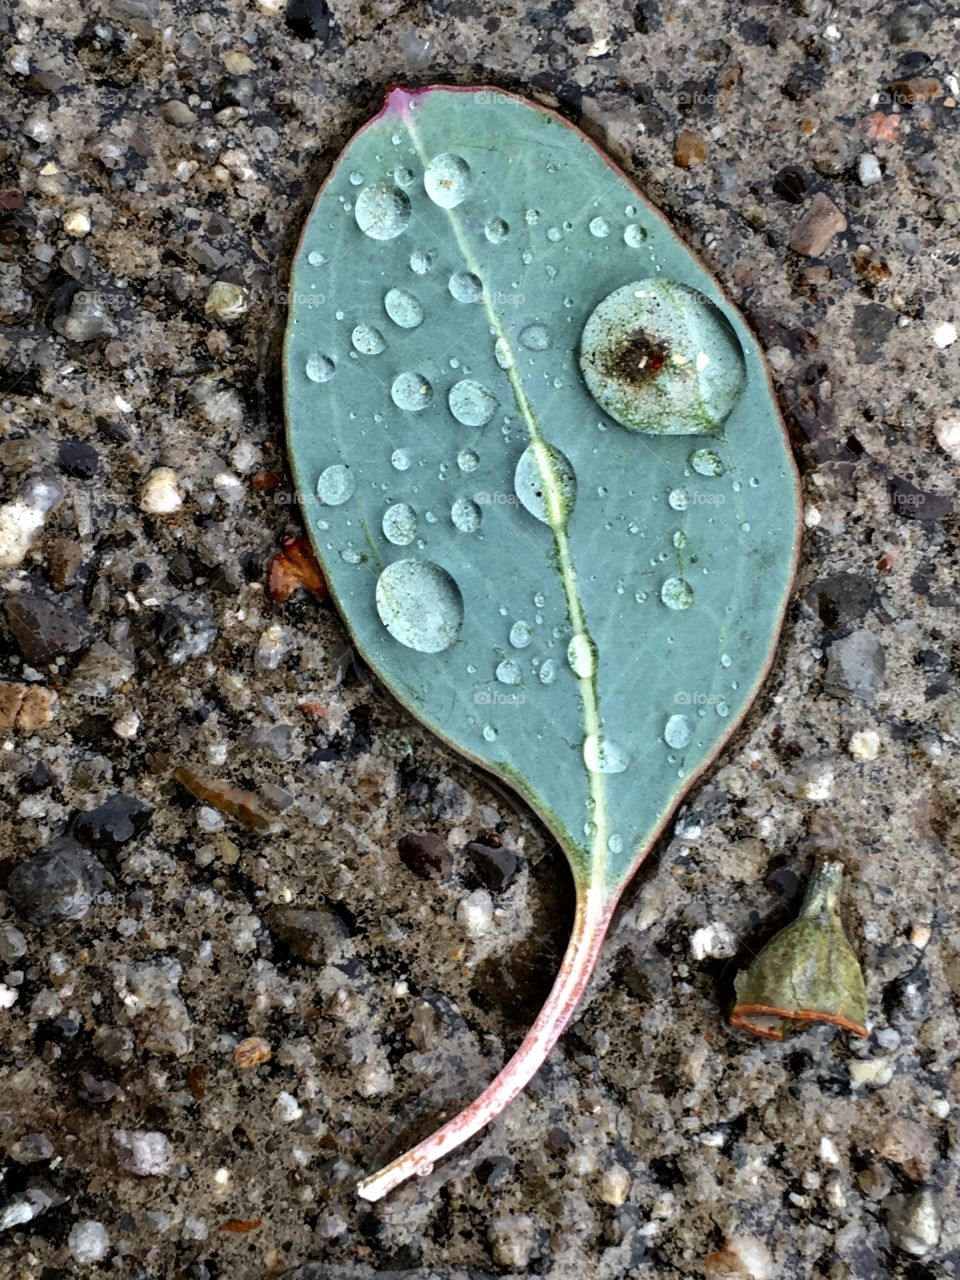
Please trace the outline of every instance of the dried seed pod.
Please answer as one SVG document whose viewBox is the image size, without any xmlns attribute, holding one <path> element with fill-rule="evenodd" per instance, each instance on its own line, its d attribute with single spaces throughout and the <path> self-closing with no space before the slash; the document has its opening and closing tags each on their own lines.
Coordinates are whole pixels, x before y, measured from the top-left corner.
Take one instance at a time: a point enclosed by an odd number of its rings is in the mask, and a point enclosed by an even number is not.
<svg viewBox="0 0 960 1280">
<path fill-rule="evenodd" d="M 735 979 L 736 1002 L 730 1016 L 730 1024 L 769 1038 L 782 1039 L 785 1031 L 804 1023 L 817 1021 L 830 1022 L 860 1036 L 866 1036 L 866 995 L 864 978 L 858 959 L 845 934 L 840 916 L 839 901 L 843 863 L 825 860 L 815 865 L 798 918 L 770 941 L 751 965 Z"/>
</svg>

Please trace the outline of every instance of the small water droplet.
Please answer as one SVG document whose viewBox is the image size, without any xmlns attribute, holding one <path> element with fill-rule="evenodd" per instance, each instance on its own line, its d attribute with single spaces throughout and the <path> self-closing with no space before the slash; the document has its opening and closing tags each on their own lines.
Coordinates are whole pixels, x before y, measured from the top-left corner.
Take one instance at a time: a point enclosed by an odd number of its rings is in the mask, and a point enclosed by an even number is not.
<svg viewBox="0 0 960 1280">
<path fill-rule="evenodd" d="M 318 266 L 326 264 L 328 261 L 327 257 L 321 252 L 313 249 L 308 255 L 307 260 L 310 266 Z"/>
<path fill-rule="evenodd" d="M 412 170 L 404 166 L 399 166 L 394 171 L 394 179 L 399 186 L 405 188 L 410 186 L 415 181 L 415 176 Z"/>
<path fill-rule="evenodd" d="M 674 533 L 672 541 L 675 548 L 681 550 L 687 545 L 687 537 L 685 531 L 679 530 Z"/>
<path fill-rule="evenodd" d="M 502 243 L 507 237 L 509 233 L 509 227 L 505 220 L 498 217 L 489 220 L 484 227 L 484 233 L 488 241 L 495 244 Z"/>
<path fill-rule="evenodd" d="M 708 477 L 716 477 L 724 474 L 724 467 L 721 459 L 715 451 L 706 448 L 697 450 L 690 455 L 689 464 L 697 474 Z"/>
<path fill-rule="evenodd" d="M 367 355 L 373 355 L 381 353 L 386 348 L 386 342 L 379 330 L 372 326 L 361 324 L 354 328 L 351 335 L 351 342 L 357 352 Z"/>
<path fill-rule="evenodd" d="M 343 504 L 353 496 L 355 489 L 355 479 L 348 465 L 341 464 L 334 464 L 322 471 L 317 481 L 317 496 L 319 501 L 325 505 L 336 506 Z"/>
<path fill-rule="evenodd" d="M 545 685 L 549 685 L 553 683 L 556 677 L 558 670 L 558 664 L 553 658 L 547 658 L 541 664 L 538 671 L 538 677 L 541 683 Z"/>
<path fill-rule="evenodd" d="M 455 419 L 463 425 L 473 427 L 485 425 L 493 417 L 499 403 L 493 393 L 476 381 L 465 379 L 453 384 L 448 393 L 448 406 Z"/>
<path fill-rule="evenodd" d="M 420 325 L 425 317 L 422 305 L 412 293 L 399 288 L 391 288 L 386 292 L 383 303 L 386 313 L 392 321 L 400 327 L 406 329 L 411 329 Z"/>
<path fill-rule="evenodd" d="M 465 271 L 453 273 L 449 278 L 448 287 L 450 294 L 458 301 L 462 303 L 475 303 L 481 298 L 483 286 L 481 280 L 475 274 Z"/>
<path fill-rule="evenodd" d="M 542 351 L 548 349 L 551 341 L 549 333 L 544 325 L 534 324 L 525 327 L 520 333 L 519 338 L 520 343 L 529 350 Z"/>
<path fill-rule="evenodd" d="M 671 508 L 678 511 L 686 510 L 688 508 L 690 499 L 687 490 L 682 488 L 676 488 L 671 491 L 668 496 L 668 502 Z"/>
<path fill-rule="evenodd" d="M 533 598 L 533 602 L 537 608 L 541 608 L 545 606 L 546 600 L 545 595 L 541 592 L 537 592 Z"/>
<path fill-rule="evenodd" d="M 457 457 L 457 464 L 461 471 L 468 473 L 474 471 L 479 464 L 479 456 L 475 451 L 467 449 L 460 452 Z"/>
<path fill-rule="evenodd" d="M 739 527 L 741 532 L 747 533 L 751 531 L 751 524 L 748 522 L 742 522 Z"/>
<path fill-rule="evenodd" d="M 608 851 L 616 855 L 623 851 L 624 845 L 622 837 L 615 833 L 610 835 L 607 842 Z"/>
<path fill-rule="evenodd" d="M 507 370 L 513 367 L 514 363 L 513 353 L 508 340 L 503 337 L 499 337 L 494 344 L 494 353 L 498 366 L 502 369 Z"/>
<path fill-rule="evenodd" d="M 554 243 L 557 242 L 563 238 L 563 233 L 559 227 L 552 226 L 547 230 L 546 235 L 547 239 Z"/>
<path fill-rule="evenodd" d="M 533 260 L 533 253 L 529 250 L 524 250 L 521 255 L 521 258 L 524 265 L 530 265 Z"/>
<path fill-rule="evenodd" d="M 625 772 L 630 765 L 630 757 L 626 750 L 603 735 L 593 734 L 585 738 L 583 744 L 583 759 L 590 773 L 613 774 Z"/>
<path fill-rule="evenodd" d="M 482 521 L 482 511 L 478 504 L 471 499 L 464 497 L 458 497 L 453 503 L 451 509 L 451 519 L 456 528 L 462 532 L 473 533 L 479 529 Z"/>
<path fill-rule="evenodd" d="M 559 503 L 561 516 L 565 518 L 572 511 L 576 497 L 576 478 L 571 464 L 563 453 L 549 445 L 531 445 L 526 448 L 518 461 L 514 477 L 514 486 L 518 499 L 528 512 L 543 523 L 550 523 L 551 512 L 548 500 L 547 483 L 543 473 L 543 466 L 549 466 L 549 480 L 554 486 L 555 501 Z"/>
<path fill-rule="evenodd" d="M 411 460 L 407 452 L 402 449 L 396 449 L 391 456 L 391 462 L 395 469 L 399 471 L 405 471 L 411 466 Z"/>
<path fill-rule="evenodd" d="M 512 625 L 509 635 L 510 644 L 514 647 L 520 649 L 527 647 L 530 643 L 533 637 L 533 630 L 527 622 L 522 620 L 518 620 Z"/>
<path fill-rule="evenodd" d="M 432 270 L 435 260 L 435 254 L 431 251 L 417 249 L 413 251 L 410 256 L 409 263 L 410 268 L 415 274 L 422 275 L 426 274 Z"/>
<path fill-rule="evenodd" d="M 305 370 L 307 378 L 314 383 L 322 383 L 327 381 L 335 375 L 335 363 L 330 357 L 322 353 L 316 352 L 307 358 Z"/>
<path fill-rule="evenodd" d="M 526 210 L 525 215 L 525 220 L 528 225 L 536 225 L 539 221 L 541 215 L 539 210 L 531 208 Z"/>
<path fill-rule="evenodd" d="M 693 589 L 686 580 L 679 578 L 669 578 L 663 584 L 661 590 L 661 600 L 668 607 L 675 610 L 685 610 L 692 605 L 694 598 Z"/>
<path fill-rule="evenodd" d="M 362 556 L 356 549 L 351 546 L 341 548 L 340 555 L 341 560 L 348 564 L 355 565 L 361 563 Z"/>
<path fill-rule="evenodd" d="M 630 224 L 625 229 L 623 235 L 624 241 L 628 247 L 639 248 L 644 242 L 646 238 L 646 232 L 643 228 L 636 224 Z"/>
<path fill-rule="evenodd" d="M 664 740 L 669 747 L 680 751 L 689 745 L 692 735 L 692 730 L 686 715 L 676 714 L 668 718 L 664 731 Z"/>
<path fill-rule="evenodd" d="M 351 185 L 358 186 L 362 185 L 364 181 L 364 175 L 359 171 L 352 171 L 349 175 L 349 181 Z"/>
<path fill-rule="evenodd" d="M 727 653 L 722 653 L 720 659 L 721 666 L 728 669 L 732 664 L 732 657 Z"/>
<path fill-rule="evenodd" d="M 381 621 L 389 633 L 404 646 L 423 653 L 439 653 L 457 641 L 462 626 L 464 609 L 459 587 L 447 571 L 430 561 L 404 559 L 386 566 L 378 579 L 375 592 L 375 603 Z"/>
<path fill-rule="evenodd" d="M 495 673 L 497 680 L 501 683 L 508 685 L 515 686 L 520 684 L 522 679 L 522 674 L 520 668 L 516 662 L 511 659 L 504 659 L 497 665 Z"/>
<path fill-rule="evenodd" d="M 445 153 L 432 158 L 427 165 L 424 174 L 424 188 L 429 198 L 441 208 L 451 209 L 460 205 L 467 195 L 470 183 L 470 168 L 463 158 L 452 153 Z"/>
<path fill-rule="evenodd" d="M 722 699 L 715 704 L 715 710 L 717 715 L 722 718 L 727 718 L 729 715 L 729 708 L 726 702 Z"/>
<path fill-rule="evenodd" d="M 645 603 L 648 598 L 648 592 L 641 590 L 635 593 L 635 598 L 636 602 L 640 604 Z"/>
<path fill-rule="evenodd" d="M 384 181 L 365 187 L 358 195 L 354 210 L 354 216 L 358 226 L 365 235 L 376 240 L 388 240 L 400 235 L 408 225 L 411 214 L 410 201 L 403 191 Z"/>
<path fill-rule="evenodd" d="M 594 645 L 588 636 L 582 633 L 577 633 L 570 639 L 567 650 L 567 660 L 572 670 L 578 677 L 588 679 L 594 675 L 596 668 L 596 655 Z"/>
<path fill-rule="evenodd" d="M 492 742 L 496 740 L 497 736 L 497 732 L 491 725 L 485 725 L 482 730 L 482 737 L 488 742 Z"/>
<path fill-rule="evenodd" d="M 429 405 L 433 396 L 432 388 L 427 379 L 417 372 L 407 371 L 396 376 L 391 386 L 391 397 L 396 405 L 402 409 L 415 412 L 423 409 Z"/>
<path fill-rule="evenodd" d="M 417 514 L 407 503 L 398 503 L 389 507 L 385 512 L 382 519 L 382 529 L 385 537 L 394 545 L 402 546 L 410 544 L 415 539 L 417 528 Z"/>
<path fill-rule="evenodd" d="M 589 230 L 591 234 L 598 238 L 603 238 L 609 235 L 610 231 L 610 226 L 608 221 L 600 215 L 592 219 L 589 224 Z"/>
</svg>

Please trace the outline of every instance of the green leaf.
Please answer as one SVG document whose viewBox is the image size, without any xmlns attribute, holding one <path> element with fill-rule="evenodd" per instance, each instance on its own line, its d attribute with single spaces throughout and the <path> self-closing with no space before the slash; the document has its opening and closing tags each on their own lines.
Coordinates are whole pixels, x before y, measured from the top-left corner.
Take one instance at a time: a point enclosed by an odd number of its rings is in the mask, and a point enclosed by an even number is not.
<svg viewBox="0 0 960 1280">
<path fill-rule="evenodd" d="M 383 110 L 353 138 L 320 191 L 296 255 L 285 354 L 285 387 L 290 455 L 305 519 L 333 596 L 363 657 L 409 710 L 462 754 L 514 785 L 548 825 L 572 863 L 580 901 L 574 935 L 551 998 L 518 1054 L 472 1108 L 361 1188 L 373 1199 L 474 1132 L 530 1078 L 566 1023 L 589 975 L 618 895 L 687 790 L 739 725 L 769 666 L 793 573 L 800 521 L 797 479 L 758 343 L 720 289 L 657 212 L 583 134 L 544 108 L 494 90 L 434 89 L 390 92 Z"/>
</svg>

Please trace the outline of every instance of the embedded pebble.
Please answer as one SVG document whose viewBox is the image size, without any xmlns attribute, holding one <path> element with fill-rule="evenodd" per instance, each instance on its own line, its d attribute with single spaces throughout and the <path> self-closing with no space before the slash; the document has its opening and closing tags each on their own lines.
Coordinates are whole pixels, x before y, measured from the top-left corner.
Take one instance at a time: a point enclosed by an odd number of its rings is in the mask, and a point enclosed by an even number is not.
<svg viewBox="0 0 960 1280">
<path fill-rule="evenodd" d="M 478 889 L 460 901 L 457 908 L 457 920 L 469 937 L 478 938 L 485 936 L 493 927 L 493 900 L 487 889 Z"/>
<path fill-rule="evenodd" d="M 867 762 L 875 760 L 880 753 L 881 741 L 879 734 L 873 730 L 863 730 L 856 733 L 849 739 L 848 750 L 852 759 L 858 762 Z"/>
<path fill-rule="evenodd" d="M 47 517 L 57 506 L 63 498 L 64 490 L 59 481 L 43 476 L 37 476 L 28 482 L 17 499 L 0 506 L 0 568 L 14 568 L 21 564 L 33 545 L 43 527 Z"/>
<path fill-rule="evenodd" d="M 155 1131 L 116 1129 L 111 1136 L 111 1145 L 121 1170 L 139 1177 L 160 1176 L 169 1171 L 174 1159 L 173 1147 L 165 1134 Z"/>
<path fill-rule="evenodd" d="M 179 489 L 179 477 L 175 471 L 167 467 L 158 467 L 150 473 L 143 487 L 139 506 L 146 514 L 159 515 L 171 514 L 179 510 L 183 504 L 183 499 Z"/>
<path fill-rule="evenodd" d="M 109 1235 L 103 1224 L 95 1220 L 85 1219 L 76 1223 L 71 1229 L 67 1239 L 67 1245 L 74 1260 L 82 1264 L 94 1264 L 104 1260 L 109 1250 Z"/>
</svg>

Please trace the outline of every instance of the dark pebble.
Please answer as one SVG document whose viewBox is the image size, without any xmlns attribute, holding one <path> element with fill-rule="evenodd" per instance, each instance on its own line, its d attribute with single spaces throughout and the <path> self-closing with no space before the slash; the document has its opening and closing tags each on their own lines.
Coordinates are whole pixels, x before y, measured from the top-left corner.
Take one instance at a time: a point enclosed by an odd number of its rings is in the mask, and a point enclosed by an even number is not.
<svg viewBox="0 0 960 1280">
<path fill-rule="evenodd" d="M 820 620 L 828 630 L 840 630 L 851 626 L 864 617 L 875 602 L 874 585 L 866 578 L 852 573 L 839 573 L 811 584 L 804 597 L 805 603 L 817 614 Z"/>
<path fill-rule="evenodd" d="M 114 794 L 94 809 L 78 814 L 73 821 L 72 834 L 85 845 L 91 848 L 113 852 L 142 831 L 148 825 L 152 812 L 152 807 L 134 797 L 122 794 Z"/>
<path fill-rule="evenodd" d="M 78 653 L 88 647 L 92 638 L 89 619 L 82 607 L 38 588 L 33 592 L 9 596 L 4 607 L 7 626 L 25 660 L 35 666 L 47 665 L 59 657 Z"/>
<path fill-rule="evenodd" d="M 466 851 L 476 875 L 485 887 L 492 892 L 499 893 L 507 889 L 515 880 L 519 867 L 519 859 L 515 854 L 503 848 L 496 848 L 480 843 L 471 843 L 466 846 Z"/>
<path fill-rule="evenodd" d="M 61 442 L 58 449 L 58 465 L 64 473 L 74 478 L 88 480 L 95 477 L 99 469 L 99 456 L 95 448 L 87 442 L 71 438 Z"/>
<path fill-rule="evenodd" d="M 290 0 L 285 13 L 285 23 L 294 35 L 303 40 L 317 40 L 323 48 L 329 44 L 335 29 L 335 22 L 327 0 Z"/>
<path fill-rule="evenodd" d="M 449 876 L 452 870 L 452 856 L 444 841 L 436 834 L 430 831 L 421 833 L 410 833 L 401 838 L 398 844 L 398 852 L 401 860 L 409 870 L 422 879 L 443 879 Z"/>
<path fill-rule="evenodd" d="M 43 850 L 18 865 L 9 877 L 7 889 L 18 914 L 35 923 L 46 924 L 59 919 L 79 919 L 86 915 L 95 897 L 106 887 L 113 884 L 113 878 L 101 862 L 70 837 L 60 837 Z"/>
<path fill-rule="evenodd" d="M 343 920 L 328 908 L 305 909 L 277 905 L 268 909 L 265 915 L 266 924 L 273 935 L 288 947 L 297 958 L 314 965 L 325 965 L 349 936 L 349 929 Z"/>
</svg>

